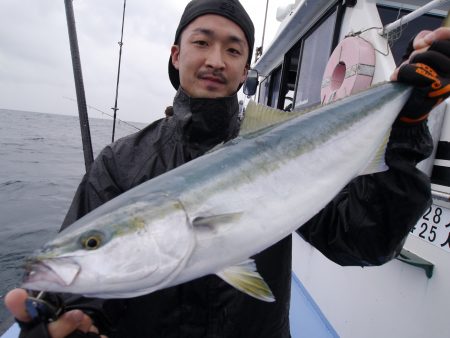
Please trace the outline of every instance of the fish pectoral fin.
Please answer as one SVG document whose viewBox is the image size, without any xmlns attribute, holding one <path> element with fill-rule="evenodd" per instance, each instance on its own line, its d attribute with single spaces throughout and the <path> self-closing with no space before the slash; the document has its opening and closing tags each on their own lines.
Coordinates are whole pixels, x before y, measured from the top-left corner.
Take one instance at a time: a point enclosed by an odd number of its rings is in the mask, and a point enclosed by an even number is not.
<svg viewBox="0 0 450 338">
<path fill-rule="evenodd" d="M 366 175 L 385 171 L 389 169 L 385 162 L 385 154 L 391 131 L 391 129 L 389 129 L 389 130 L 384 137 L 382 142 L 374 155 L 369 163 L 360 175 Z"/>
<path fill-rule="evenodd" d="M 192 224 L 195 228 L 206 228 L 211 230 L 219 226 L 232 223 L 238 220 L 241 216 L 243 212 L 237 212 L 235 213 L 231 213 L 214 215 L 210 216 L 200 216 L 193 219 Z"/>
<path fill-rule="evenodd" d="M 232 286 L 244 293 L 260 300 L 268 302 L 274 302 L 275 298 L 270 288 L 256 269 L 256 265 L 253 259 L 249 259 L 236 266 L 229 267 L 215 274 Z"/>
</svg>

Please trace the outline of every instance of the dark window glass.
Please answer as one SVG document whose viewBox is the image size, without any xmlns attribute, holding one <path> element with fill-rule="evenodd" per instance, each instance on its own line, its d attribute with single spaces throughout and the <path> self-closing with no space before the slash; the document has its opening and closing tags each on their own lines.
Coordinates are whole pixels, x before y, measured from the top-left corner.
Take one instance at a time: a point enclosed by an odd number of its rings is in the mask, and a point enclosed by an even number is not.
<svg viewBox="0 0 450 338">
<path fill-rule="evenodd" d="M 302 57 L 300 65 L 300 71 L 297 83 L 297 87 L 295 99 L 295 108 L 305 108 L 320 103 L 320 93 L 323 74 L 330 55 L 333 39 L 333 33 L 337 16 L 335 12 L 331 15 L 307 37 L 304 43 Z"/>
<path fill-rule="evenodd" d="M 428 14 L 419 17 L 416 19 L 405 25 L 391 35 L 394 40 L 390 40 L 391 48 L 396 64 L 398 65 L 402 63 L 402 58 L 407 48 L 409 41 L 418 33 L 422 30 L 434 30 L 442 25 L 443 17 L 435 15 Z M 395 21 L 399 18 L 411 12 L 407 10 L 383 6 L 379 5 L 378 8 L 381 20 L 384 26 Z"/>
<path fill-rule="evenodd" d="M 284 68 L 282 78 L 282 85 L 281 89 L 280 102 L 278 102 L 278 108 L 283 110 L 288 111 L 292 110 L 294 94 L 295 92 L 295 85 L 297 76 L 299 60 L 300 50 L 300 43 L 298 43 L 286 54 L 284 62 Z"/>
<path fill-rule="evenodd" d="M 269 81 L 270 77 L 266 77 L 263 81 L 262 80 L 259 86 L 259 97 L 258 102 L 262 104 L 266 105 L 268 100 L 268 92 Z"/>
<path fill-rule="evenodd" d="M 267 103 L 272 107 L 277 107 L 281 81 L 281 66 L 279 67 L 273 71 L 270 77 L 270 101 Z"/>
</svg>

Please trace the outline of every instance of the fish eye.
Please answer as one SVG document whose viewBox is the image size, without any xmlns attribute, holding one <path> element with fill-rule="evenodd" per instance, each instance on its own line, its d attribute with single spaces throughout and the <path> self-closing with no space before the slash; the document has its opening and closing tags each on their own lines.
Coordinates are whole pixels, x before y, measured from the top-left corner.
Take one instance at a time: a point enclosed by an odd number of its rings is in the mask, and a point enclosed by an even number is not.
<svg viewBox="0 0 450 338">
<path fill-rule="evenodd" d="M 96 233 L 91 233 L 87 234 L 81 238 L 81 243 L 83 248 L 89 250 L 94 250 L 100 247 L 102 243 L 103 236 L 99 233 L 94 232 Z"/>
<path fill-rule="evenodd" d="M 100 243 L 99 239 L 95 237 L 90 237 L 84 241 L 84 247 L 87 249 L 95 249 L 99 247 Z"/>
</svg>

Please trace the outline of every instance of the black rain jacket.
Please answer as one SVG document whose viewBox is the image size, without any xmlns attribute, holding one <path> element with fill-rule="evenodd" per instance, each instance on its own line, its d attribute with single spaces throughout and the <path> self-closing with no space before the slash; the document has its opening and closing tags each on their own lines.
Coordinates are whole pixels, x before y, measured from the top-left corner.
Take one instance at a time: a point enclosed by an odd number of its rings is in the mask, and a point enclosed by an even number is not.
<svg viewBox="0 0 450 338">
<path fill-rule="evenodd" d="M 319 213 L 298 230 L 303 237 L 330 259 L 341 265 L 380 265 L 390 260 L 398 254 L 410 229 L 431 203 L 430 180 L 414 166 L 431 154 L 432 142 L 426 123 L 410 126 L 396 124 L 392 131 L 385 159 L 390 169 L 385 172 L 356 178 Z M 130 299 L 100 301 L 104 313 L 111 318 L 115 331 L 110 333 L 109 337 L 147 337 L 151 338 L 176 337 L 279 338 L 290 337 L 289 326 L 290 289 L 291 275 L 291 235 L 254 257 L 259 271 L 275 295 L 276 301 L 272 303 L 262 302 L 240 292 L 213 275 L 143 296 Z M 84 176 L 63 224 L 64 228 L 100 205 L 137 185 L 200 156 L 218 144 L 236 136 L 239 128 L 237 96 L 216 100 L 190 98 L 180 89 L 174 99 L 173 115 L 154 122 L 143 130 L 119 140 L 105 148 L 96 159 L 90 171 Z M 70 303 L 84 302 L 89 300 L 72 297 Z"/>
</svg>

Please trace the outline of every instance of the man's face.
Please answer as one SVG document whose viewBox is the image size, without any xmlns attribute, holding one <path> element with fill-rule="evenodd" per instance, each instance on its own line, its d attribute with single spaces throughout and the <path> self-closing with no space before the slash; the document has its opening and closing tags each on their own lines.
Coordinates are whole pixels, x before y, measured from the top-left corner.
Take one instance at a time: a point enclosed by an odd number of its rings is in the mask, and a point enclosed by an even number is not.
<svg viewBox="0 0 450 338">
<path fill-rule="evenodd" d="M 247 64 L 249 49 L 245 35 L 241 28 L 232 21 L 218 15 L 207 14 L 199 17 L 192 21 L 182 32 L 179 45 L 172 46 L 171 52 L 172 62 L 175 68 L 179 71 L 180 85 L 189 96 L 199 98 L 212 98 L 230 96 L 235 93 L 239 85 L 245 81 L 248 69 Z"/>
</svg>

